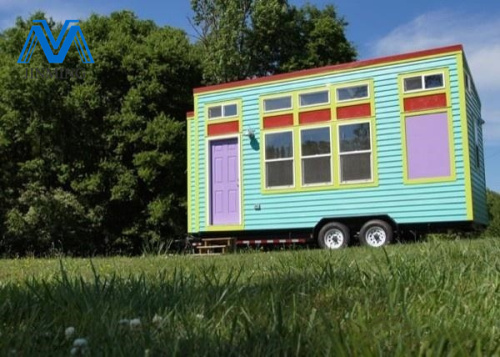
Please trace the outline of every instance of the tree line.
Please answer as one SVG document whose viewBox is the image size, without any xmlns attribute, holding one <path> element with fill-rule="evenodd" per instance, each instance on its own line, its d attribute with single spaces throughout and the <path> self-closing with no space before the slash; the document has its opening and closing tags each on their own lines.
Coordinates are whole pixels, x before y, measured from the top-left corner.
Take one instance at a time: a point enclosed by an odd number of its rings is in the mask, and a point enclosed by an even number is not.
<svg viewBox="0 0 500 357">
<path fill-rule="evenodd" d="M 40 47 L 35 50 L 29 64 L 17 64 L 18 58 L 34 19 L 46 19 L 55 38 L 63 26 L 50 18 L 50 14 L 36 13 L 27 19 L 18 18 L 14 26 L 0 32 L 0 255 L 46 254 L 54 251 L 77 255 L 104 254 L 138 254 L 145 245 L 159 244 L 186 235 L 186 140 L 185 112 L 192 109 L 192 88 L 203 85 L 256 77 L 355 60 L 356 50 L 345 34 L 346 22 L 331 5 L 320 9 L 311 5 L 297 7 L 284 0 L 261 1 L 257 0 L 191 0 L 194 15 L 191 21 L 197 38 L 193 41 L 183 30 L 140 19 L 131 11 L 121 11 L 105 16 L 95 14 L 79 23 L 94 59 L 94 64 L 82 64 L 77 51 L 72 47 L 61 65 L 49 65 Z M 63 72 L 67 68 L 85 73 L 78 76 L 29 76 L 25 68 Z"/>
</svg>

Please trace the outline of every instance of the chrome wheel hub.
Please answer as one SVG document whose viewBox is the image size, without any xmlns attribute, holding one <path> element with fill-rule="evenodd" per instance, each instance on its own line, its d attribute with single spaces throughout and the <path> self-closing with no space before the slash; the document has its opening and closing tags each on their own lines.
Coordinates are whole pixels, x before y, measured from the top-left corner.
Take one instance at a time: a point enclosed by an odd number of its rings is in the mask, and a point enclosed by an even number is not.
<svg viewBox="0 0 500 357">
<path fill-rule="evenodd" d="M 368 244 L 369 245 L 373 247 L 379 247 L 385 244 L 387 237 L 386 232 L 380 227 L 373 227 L 369 229 L 368 230 L 365 237 Z"/>
<path fill-rule="evenodd" d="M 341 230 L 334 228 L 332 228 L 326 232 L 324 240 L 325 246 L 330 249 L 336 249 L 341 248 L 343 244 L 345 239 L 343 232 Z"/>
</svg>

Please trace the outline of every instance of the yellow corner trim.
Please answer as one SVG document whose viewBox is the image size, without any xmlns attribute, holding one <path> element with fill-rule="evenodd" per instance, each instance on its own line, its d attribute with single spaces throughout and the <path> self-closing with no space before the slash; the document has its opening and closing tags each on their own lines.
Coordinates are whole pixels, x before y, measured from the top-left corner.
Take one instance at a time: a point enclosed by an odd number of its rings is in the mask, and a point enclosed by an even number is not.
<svg viewBox="0 0 500 357">
<path fill-rule="evenodd" d="M 464 177 L 465 189 L 466 207 L 467 217 L 470 221 L 474 219 L 472 193 L 472 181 L 471 176 L 470 155 L 469 140 L 466 99 L 466 93 L 464 79 L 464 58 L 462 53 L 456 54 L 457 64 L 457 72 L 459 88 L 459 101 L 461 121 L 464 168 Z"/>
</svg>

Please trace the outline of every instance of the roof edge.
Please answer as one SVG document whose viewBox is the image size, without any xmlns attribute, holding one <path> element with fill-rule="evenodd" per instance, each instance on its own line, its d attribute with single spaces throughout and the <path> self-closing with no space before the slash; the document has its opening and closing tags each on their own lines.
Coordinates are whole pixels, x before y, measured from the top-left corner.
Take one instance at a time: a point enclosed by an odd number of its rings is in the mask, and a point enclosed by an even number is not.
<svg viewBox="0 0 500 357">
<path fill-rule="evenodd" d="M 192 93 L 196 94 L 240 87 L 248 85 L 264 83 L 287 79 L 298 78 L 306 76 L 328 72 L 359 68 L 380 64 L 420 58 L 435 55 L 463 51 L 463 46 L 459 44 L 454 45 L 412 52 L 394 55 L 376 58 L 345 63 L 335 65 L 331 65 L 315 68 L 302 70 L 286 73 L 236 81 L 207 86 L 194 88 Z"/>
</svg>

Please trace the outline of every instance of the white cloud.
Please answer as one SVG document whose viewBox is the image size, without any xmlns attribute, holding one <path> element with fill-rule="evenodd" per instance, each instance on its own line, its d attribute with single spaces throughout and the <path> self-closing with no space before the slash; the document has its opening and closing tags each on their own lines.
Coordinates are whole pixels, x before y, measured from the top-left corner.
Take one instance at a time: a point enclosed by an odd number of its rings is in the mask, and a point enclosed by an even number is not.
<svg viewBox="0 0 500 357">
<path fill-rule="evenodd" d="M 409 22 L 396 28 L 376 42 L 371 49 L 373 56 L 379 56 L 388 55 L 454 44 L 463 44 L 468 62 L 471 68 L 472 74 L 483 104 L 483 116 L 487 123 L 485 127 L 485 138 L 487 143 L 492 144 L 500 139 L 500 86 L 500 15 L 494 16 L 474 15 L 449 11 L 437 11 L 421 15 Z"/>
</svg>

